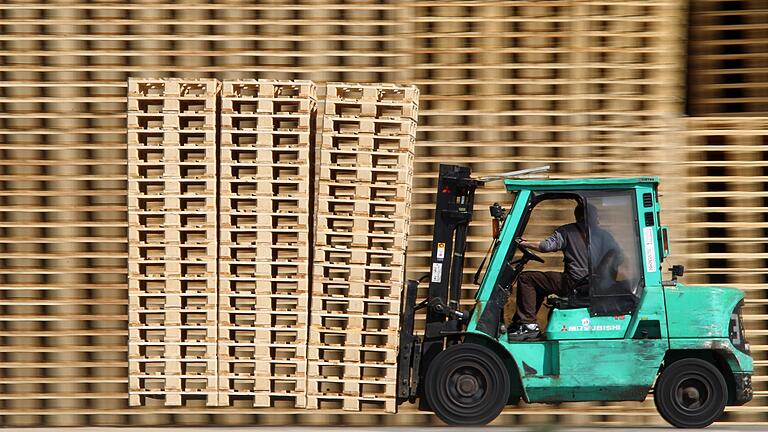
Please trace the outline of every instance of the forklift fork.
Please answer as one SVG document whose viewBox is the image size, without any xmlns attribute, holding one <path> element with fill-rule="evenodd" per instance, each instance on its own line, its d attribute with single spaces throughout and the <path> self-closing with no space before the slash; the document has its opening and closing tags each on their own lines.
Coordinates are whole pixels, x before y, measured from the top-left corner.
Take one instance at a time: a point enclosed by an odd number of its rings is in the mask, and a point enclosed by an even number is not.
<svg viewBox="0 0 768 432">
<path fill-rule="evenodd" d="M 419 283 L 410 279 L 407 284 L 405 296 L 403 297 L 400 320 L 401 324 L 398 360 L 397 383 L 397 394 L 398 404 L 407 401 L 414 402 L 416 397 L 419 383 L 419 368 L 421 356 L 421 339 L 414 334 L 414 326 L 415 312 L 424 305 L 416 305 L 417 292 Z"/>
</svg>

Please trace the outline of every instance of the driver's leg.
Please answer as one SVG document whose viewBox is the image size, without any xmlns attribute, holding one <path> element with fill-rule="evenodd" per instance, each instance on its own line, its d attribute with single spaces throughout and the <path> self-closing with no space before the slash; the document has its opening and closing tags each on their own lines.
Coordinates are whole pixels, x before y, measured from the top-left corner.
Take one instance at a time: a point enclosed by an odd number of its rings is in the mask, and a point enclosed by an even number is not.
<svg viewBox="0 0 768 432">
<path fill-rule="evenodd" d="M 558 293 L 561 287 L 562 273 L 556 272 L 524 271 L 518 276 L 516 297 L 517 303 L 517 309 L 513 319 L 514 323 L 529 324 L 536 323 L 536 316 L 544 298 L 551 294 Z"/>
<path fill-rule="evenodd" d="M 559 292 L 561 288 L 562 273 L 553 272 L 527 271 L 520 274 L 517 281 L 517 308 L 513 319 L 513 323 L 519 326 L 515 332 L 509 334 L 510 340 L 526 340 L 538 337 L 539 331 L 536 316 L 543 300 L 548 295 Z"/>
</svg>

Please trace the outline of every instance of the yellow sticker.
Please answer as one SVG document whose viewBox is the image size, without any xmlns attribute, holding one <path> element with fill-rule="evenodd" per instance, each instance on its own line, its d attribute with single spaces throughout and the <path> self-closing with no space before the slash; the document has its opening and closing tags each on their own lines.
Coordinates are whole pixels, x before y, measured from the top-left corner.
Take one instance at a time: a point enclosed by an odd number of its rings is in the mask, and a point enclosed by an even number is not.
<svg viewBox="0 0 768 432">
<path fill-rule="evenodd" d="M 446 243 L 442 242 L 437 243 L 436 259 L 441 261 L 444 260 Z"/>
</svg>

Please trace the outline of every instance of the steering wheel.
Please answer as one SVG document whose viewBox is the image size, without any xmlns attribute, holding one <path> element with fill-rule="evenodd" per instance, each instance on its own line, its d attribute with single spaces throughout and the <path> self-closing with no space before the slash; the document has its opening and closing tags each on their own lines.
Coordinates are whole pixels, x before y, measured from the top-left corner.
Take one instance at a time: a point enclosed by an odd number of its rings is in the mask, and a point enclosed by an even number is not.
<svg viewBox="0 0 768 432">
<path fill-rule="evenodd" d="M 541 263 L 545 263 L 544 259 L 532 252 L 527 248 L 518 243 L 517 247 L 523 254 L 522 259 L 527 260 L 531 260 L 536 261 Z"/>
</svg>

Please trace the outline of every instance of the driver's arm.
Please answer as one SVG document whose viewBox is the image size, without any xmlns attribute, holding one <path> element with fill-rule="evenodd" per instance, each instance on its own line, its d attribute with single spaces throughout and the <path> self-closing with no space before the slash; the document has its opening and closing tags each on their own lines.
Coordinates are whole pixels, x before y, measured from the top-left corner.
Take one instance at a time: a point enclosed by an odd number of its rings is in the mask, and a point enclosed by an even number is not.
<svg viewBox="0 0 768 432">
<path fill-rule="evenodd" d="M 539 242 L 531 242 L 523 240 L 520 243 L 521 246 L 532 249 L 536 251 L 544 253 L 560 251 L 565 248 L 565 239 L 557 229 L 555 232 L 548 238 Z"/>
<path fill-rule="evenodd" d="M 524 240 L 520 240 L 520 245 L 526 248 L 536 250 L 534 251 L 542 252 L 539 247 L 540 243 L 538 242 L 532 242 Z"/>
</svg>

